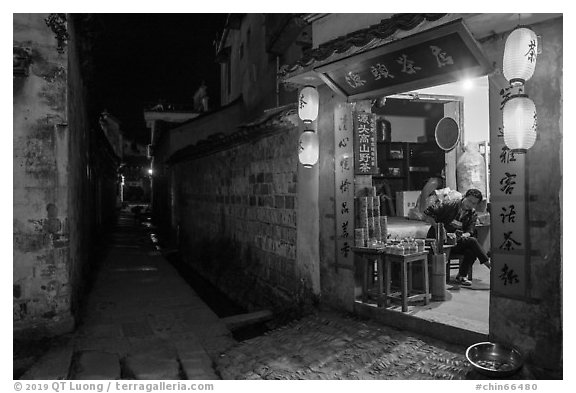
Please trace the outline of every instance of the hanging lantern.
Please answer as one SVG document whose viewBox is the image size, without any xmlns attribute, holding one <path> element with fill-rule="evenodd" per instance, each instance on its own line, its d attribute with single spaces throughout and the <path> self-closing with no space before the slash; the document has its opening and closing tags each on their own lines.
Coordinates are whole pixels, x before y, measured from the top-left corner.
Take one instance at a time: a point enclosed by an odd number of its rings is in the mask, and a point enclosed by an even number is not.
<svg viewBox="0 0 576 393">
<path fill-rule="evenodd" d="M 299 92 L 298 107 L 298 112 L 300 119 L 306 123 L 310 123 L 314 121 L 318 117 L 319 98 L 318 93 L 315 87 L 311 86 L 306 86 Z"/>
<path fill-rule="evenodd" d="M 534 144 L 536 139 L 537 119 L 536 109 L 532 99 L 531 101 L 526 94 L 512 96 L 506 103 L 503 109 L 503 131 L 505 144 L 512 152 L 519 153 L 526 153 L 527 149 L 531 148 Z"/>
<path fill-rule="evenodd" d="M 299 139 L 299 145 L 298 154 L 300 163 L 307 168 L 311 168 L 317 163 L 319 156 L 319 142 L 318 135 L 312 130 L 305 130 L 301 135 Z"/>
<path fill-rule="evenodd" d="M 503 69 L 504 77 L 509 81 L 512 86 L 522 85 L 533 76 L 536 63 L 538 39 L 534 31 L 525 27 L 518 27 L 511 32 L 506 41 L 505 46 L 503 62 Z"/>
</svg>

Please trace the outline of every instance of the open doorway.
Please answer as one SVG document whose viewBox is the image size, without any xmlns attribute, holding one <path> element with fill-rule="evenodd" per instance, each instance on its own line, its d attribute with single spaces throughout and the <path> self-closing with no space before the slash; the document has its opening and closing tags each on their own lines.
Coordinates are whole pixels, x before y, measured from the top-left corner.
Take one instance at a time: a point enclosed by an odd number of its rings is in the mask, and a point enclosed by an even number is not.
<svg viewBox="0 0 576 393">
<path fill-rule="evenodd" d="M 426 186 L 432 178 L 438 179 L 436 190 L 448 188 L 463 194 L 470 188 L 478 188 L 485 198 L 478 208 L 477 238 L 486 251 L 490 251 L 489 182 L 489 142 L 488 77 L 484 77 L 461 83 L 454 83 L 375 99 L 372 112 L 377 115 L 377 155 L 380 174 L 373 176 L 373 185 L 380 193 L 388 195 L 392 202 L 389 206 L 380 206 L 388 216 L 388 234 L 393 238 L 424 237 L 429 227 L 417 213 L 423 211 L 425 207 L 417 205 L 425 200 L 430 191 Z M 447 291 L 445 300 L 431 302 L 428 306 L 415 303 L 408 313 L 419 318 L 437 321 L 483 334 L 488 334 L 490 286 L 490 270 L 476 260 L 472 272 L 472 286 L 466 287 L 456 285 L 455 278 L 458 269 L 447 269 Z M 439 147 L 435 138 L 435 128 L 439 121 L 447 116 L 455 120 L 460 130 L 460 137 L 453 149 L 444 150 Z M 389 310 L 401 312 L 399 307 L 393 306 Z"/>
</svg>

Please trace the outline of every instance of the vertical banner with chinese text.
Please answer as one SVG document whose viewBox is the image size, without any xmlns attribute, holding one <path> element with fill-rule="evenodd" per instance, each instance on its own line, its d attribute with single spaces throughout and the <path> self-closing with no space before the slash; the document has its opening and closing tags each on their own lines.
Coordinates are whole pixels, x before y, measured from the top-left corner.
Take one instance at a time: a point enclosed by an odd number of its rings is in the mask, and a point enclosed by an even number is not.
<svg viewBox="0 0 576 393">
<path fill-rule="evenodd" d="M 378 174 L 379 172 L 377 164 L 376 147 L 376 117 L 374 114 L 358 111 L 353 113 L 354 125 L 354 155 L 355 173 L 361 175 Z"/>
<path fill-rule="evenodd" d="M 503 134 L 502 111 L 506 101 L 513 92 L 511 88 L 502 76 L 490 79 L 490 152 L 491 229 L 492 267 L 491 286 L 494 292 L 500 295 L 514 298 L 525 297 L 529 271 L 527 267 L 529 255 L 528 231 L 526 178 L 525 163 L 526 155 L 512 152 L 505 144 Z"/>
<path fill-rule="evenodd" d="M 335 107 L 334 116 L 335 160 L 335 207 L 336 229 L 336 266 L 351 269 L 353 268 L 353 255 L 351 250 L 354 240 L 354 173 L 353 126 L 351 106 L 348 104 L 340 104 Z"/>
</svg>

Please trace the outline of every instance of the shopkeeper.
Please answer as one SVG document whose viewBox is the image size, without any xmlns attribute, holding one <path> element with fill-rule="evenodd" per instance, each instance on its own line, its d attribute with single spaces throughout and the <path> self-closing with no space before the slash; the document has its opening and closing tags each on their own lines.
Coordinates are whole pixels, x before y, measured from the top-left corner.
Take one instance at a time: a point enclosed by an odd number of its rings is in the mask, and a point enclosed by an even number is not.
<svg viewBox="0 0 576 393">
<path fill-rule="evenodd" d="M 477 240 L 475 226 L 477 219 L 476 208 L 483 198 L 482 192 L 477 189 L 469 189 L 461 200 L 456 200 L 439 202 L 428 207 L 424 212 L 424 219 L 432 225 L 427 234 L 427 238 L 436 238 L 436 229 L 437 223 L 442 223 L 447 233 L 455 235 L 457 240 L 456 245 L 452 248 L 452 253 L 463 255 L 463 259 L 460 265 L 458 273 L 456 277 L 456 281 L 465 286 L 470 286 L 471 282 L 466 278 L 476 259 L 477 259 L 488 268 L 491 268 L 491 264 L 486 252 Z"/>
</svg>

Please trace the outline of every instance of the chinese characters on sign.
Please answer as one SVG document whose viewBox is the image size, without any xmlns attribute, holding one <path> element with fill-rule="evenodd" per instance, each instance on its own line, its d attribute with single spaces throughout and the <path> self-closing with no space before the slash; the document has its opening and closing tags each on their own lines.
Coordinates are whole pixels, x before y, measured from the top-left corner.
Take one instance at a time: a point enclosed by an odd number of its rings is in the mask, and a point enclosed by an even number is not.
<svg viewBox="0 0 576 393">
<path fill-rule="evenodd" d="M 503 281 L 503 285 L 510 285 L 519 283 L 518 276 L 514 271 L 514 270 L 510 269 L 507 264 L 504 264 L 504 267 L 501 269 L 501 273 L 498 278 Z"/>
<path fill-rule="evenodd" d="M 469 45 L 463 37 L 462 32 L 458 33 L 458 28 L 453 26 L 450 31 L 446 30 L 443 36 L 436 36 L 424 41 L 415 39 L 412 46 L 409 41 L 402 47 L 397 47 L 384 48 L 371 56 L 364 56 L 354 63 L 345 62 L 339 68 L 337 64 L 326 66 L 325 70 L 320 70 L 326 78 L 330 80 L 347 96 L 353 96 L 381 89 L 388 89 L 396 91 L 402 91 L 400 85 L 433 78 L 440 79 L 445 78 L 448 83 L 454 73 L 465 71 L 469 74 L 473 74 L 480 69 L 487 66 L 477 58 L 477 53 Z"/>
<path fill-rule="evenodd" d="M 525 155 L 513 153 L 505 144 L 503 139 L 502 112 L 505 103 L 514 92 L 502 78 L 502 88 L 490 89 L 491 101 L 501 104 L 490 108 L 490 126 L 492 151 L 490 167 L 492 218 L 491 236 L 492 262 L 494 273 L 493 290 L 501 295 L 513 297 L 521 297 L 525 295 L 528 274 L 527 265 L 527 229 L 528 220 L 526 216 L 525 165 Z"/>
<path fill-rule="evenodd" d="M 354 176 L 353 125 L 353 118 L 351 108 L 349 104 L 341 104 L 336 107 L 334 113 L 335 160 L 335 206 L 336 228 L 336 265 L 342 267 L 347 266 L 352 268 L 353 264 L 353 255 L 351 251 L 354 240 L 353 236 L 354 216 Z"/>
<path fill-rule="evenodd" d="M 453 57 L 449 55 L 439 47 L 437 46 L 430 46 L 430 49 L 432 53 L 436 59 L 438 69 L 448 65 L 454 65 Z"/>
<path fill-rule="evenodd" d="M 354 151 L 355 173 L 364 175 L 371 174 L 378 174 L 379 172 L 377 165 L 376 148 L 376 130 L 375 115 L 363 112 L 354 112 Z"/>
<path fill-rule="evenodd" d="M 359 70 L 347 72 L 344 78 L 348 88 L 354 90 L 367 85 L 372 85 L 376 81 L 381 81 L 392 80 L 396 78 L 403 79 L 418 78 L 422 74 L 436 73 L 433 68 L 441 69 L 443 67 L 455 65 L 453 57 L 440 47 L 433 45 L 421 48 L 429 53 L 414 53 L 413 48 L 409 48 L 404 51 L 396 52 L 393 54 L 385 57 L 391 61 L 385 61 L 379 57 L 368 65 L 369 73 Z M 428 55 L 427 59 L 424 55 Z"/>
<path fill-rule="evenodd" d="M 361 86 L 363 86 L 366 82 L 367 81 L 361 79 L 358 73 L 350 72 L 346 75 L 346 82 L 351 86 L 354 88 Z"/>
</svg>

